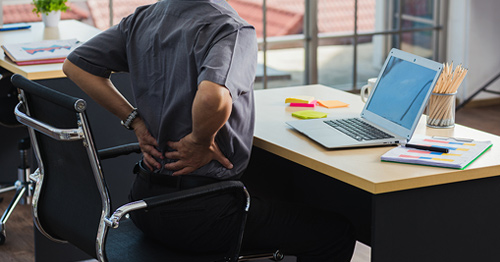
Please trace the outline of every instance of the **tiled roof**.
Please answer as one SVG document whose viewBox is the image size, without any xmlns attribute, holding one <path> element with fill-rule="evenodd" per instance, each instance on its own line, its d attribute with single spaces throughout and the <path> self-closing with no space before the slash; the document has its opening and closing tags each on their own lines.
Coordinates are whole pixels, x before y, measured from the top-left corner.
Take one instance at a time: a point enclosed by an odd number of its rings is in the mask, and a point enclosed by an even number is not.
<svg viewBox="0 0 500 262">
<path fill-rule="evenodd" d="M 268 20 L 267 32 L 269 36 L 275 36 L 299 33 L 302 29 L 302 22 L 303 14 L 295 12 L 272 7 L 268 9 L 268 16 L 270 15 L 274 19 Z M 259 36 L 262 36 L 262 6 L 258 4 L 241 0 L 230 0 L 229 3 L 239 12 L 240 16 L 248 22 L 256 27 Z M 92 13 L 93 20 L 96 27 L 103 30 L 109 27 L 109 5 L 108 0 L 87 0 L 90 12 Z M 138 6 L 151 4 L 157 1 L 155 0 L 114 0 L 113 10 L 114 14 L 113 23 L 115 24 L 119 23 L 122 18 L 134 12 L 134 11 Z"/>
<path fill-rule="evenodd" d="M 266 32 L 267 36 L 279 36 L 293 34 L 297 34 L 301 32 L 303 27 L 303 13 L 286 10 L 274 7 L 268 7 L 266 16 L 267 22 Z M 263 5 L 243 0 L 230 0 L 229 4 L 237 11 L 240 16 L 255 27 L 259 38 L 263 36 L 263 17 L 262 6 Z"/>
<path fill-rule="evenodd" d="M 109 0 L 86 0 L 94 22 L 94 26 L 102 30 L 109 28 Z M 157 2 L 157 0 L 113 0 L 113 24 L 118 24 L 121 20 L 123 18 L 134 12 L 137 7 L 150 4 Z"/>
<path fill-rule="evenodd" d="M 32 12 L 33 8 L 33 4 L 19 4 L 15 5 L 3 5 L 3 23 L 5 24 L 23 22 L 36 22 L 42 20 L 41 16 L 42 15 L 38 16 Z M 66 12 L 61 13 L 61 19 L 73 19 L 80 20 L 88 18 L 89 13 L 75 5 L 71 3 L 67 5 L 70 7 Z"/>
<path fill-rule="evenodd" d="M 271 0 L 267 2 L 267 36 L 275 36 L 301 33 L 303 25 L 304 4 L 304 0 Z M 354 1 L 350 0 L 318 0 L 318 29 L 320 33 L 333 32 L 348 32 L 353 31 L 354 23 L 353 15 L 354 11 Z M 262 37 L 262 0 L 229 0 L 229 4 L 239 13 L 241 17 L 256 27 L 258 37 Z M 39 21 L 42 19 L 31 12 L 33 8 L 31 4 L 24 4 L 20 5 L 4 5 L 4 23 L 10 23 L 26 21 Z M 103 30 L 109 27 L 109 0 L 87 0 L 87 3 L 91 18 L 96 27 Z M 371 0 L 358 0 L 358 31 L 374 30 L 375 10 L 375 1 Z M 119 23 L 122 18 L 132 13 L 138 6 L 150 4 L 158 0 L 113 0 L 114 19 L 113 20 L 114 24 Z M 87 18 L 89 15 L 86 11 L 73 4 L 68 4 L 72 9 L 62 14 L 62 19 L 75 19 L 79 20 Z"/>
<path fill-rule="evenodd" d="M 267 2 L 267 36 L 275 36 L 301 33 L 303 25 L 304 4 L 304 0 L 272 0 Z M 353 31 L 354 27 L 354 21 L 353 17 L 354 9 L 354 1 L 350 0 L 318 0 L 318 29 L 320 33 L 327 32 L 345 32 Z M 238 12 L 240 16 L 256 28 L 258 37 L 262 37 L 262 0 L 229 0 L 229 4 Z M 375 10 L 375 1 L 371 0 L 358 0 L 358 31 L 374 30 Z M 109 27 L 109 15 L 108 0 L 87 0 L 96 28 L 105 29 Z M 114 0 L 114 24 L 117 24 L 121 19 L 134 11 L 136 7 L 156 2 L 156 0 Z"/>
<path fill-rule="evenodd" d="M 350 0 L 318 0 L 318 29 L 320 33 L 333 32 L 339 32 L 354 31 L 354 1 Z M 374 30 L 375 10 L 375 1 L 371 0 L 358 0 L 358 31 Z M 304 0 L 271 0 L 266 2 L 268 10 L 273 8 L 294 13 L 304 14 Z M 229 3 L 233 5 L 232 1 L 238 1 L 255 4 L 261 7 L 262 5 L 262 0 L 230 0 Z M 267 18 L 268 22 L 281 19 L 268 11 Z M 240 14 L 243 18 L 244 14 L 240 13 Z M 235 5 L 234 8 L 239 11 Z M 262 9 L 258 12 L 262 13 Z"/>
</svg>

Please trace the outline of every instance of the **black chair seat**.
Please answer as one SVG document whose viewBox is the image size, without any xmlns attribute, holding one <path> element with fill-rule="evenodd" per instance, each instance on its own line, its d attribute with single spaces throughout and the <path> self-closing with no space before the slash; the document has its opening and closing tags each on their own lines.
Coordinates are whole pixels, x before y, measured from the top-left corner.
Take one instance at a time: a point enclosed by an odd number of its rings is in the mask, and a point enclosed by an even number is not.
<svg viewBox="0 0 500 262">
<path fill-rule="evenodd" d="M 124 262 L 129 261 L 146 261 L 150 262 L 159 261 L 186 262 L 204 262 L 217 261 L 221 259 L 221 255 L 212 254 L 206 255 L 183 254 L 183 253 L 173 251 L 166 248 L 160 244 L 156 243 L 152 240 L 145 238 L 143 234 L 134 224 L 129 218 L 120 222 L 119 227 L 115 229 L 109 229 L 106 244 L 106 253 L 109 261 L 120 261 Z"/>
</svg>

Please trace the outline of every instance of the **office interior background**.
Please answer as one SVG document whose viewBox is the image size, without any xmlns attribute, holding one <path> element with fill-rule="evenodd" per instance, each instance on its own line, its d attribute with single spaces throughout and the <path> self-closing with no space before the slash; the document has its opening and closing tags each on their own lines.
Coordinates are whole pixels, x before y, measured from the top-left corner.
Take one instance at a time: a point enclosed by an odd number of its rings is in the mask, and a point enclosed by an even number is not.
<svg viewBox="0 0 500 262">
<path fill-rule="evenodd" d="M 452 62 L 456 65 L 462 64 L 469 69 L 469 73 L 459 90 L 457 97 L 459 101 L 464 101 L 500 72 L 500 61 L 497 46 L 499 36 L 495 33 L 495 26 L 500 23 L 500 18 L 496 13 L 500 5 L 499 1 L 489 0 L 288 0 L 230 0 L 229 2 L 243 18 L 256 27 L 259 40 L 259 67 L 255 85 L 256 89 L 319 83 L 335 88 L 356 92 L 366 83 L 368 78 L 376 77 L 389 50 L 394 47 L 440 62 Z M 76 19 L 104 30 L 132 12 L 138 6 L 153 3 L 157 0 L 69 0 L 70 10 L 62 15 L 62 19 Z M 38 21 L 42 19 L 31 12 L 32 8 L 29 0 L 0 0 L 3 8 L 3 23 Z M 497 100 L 498 96 L 482 92 L 475 99 Z M 487 90 L 500 90 L 500 81 L 491 83 Z"/>
<path fill-rule="evenodd" d="M 495 30 L 500 21 L 497 11 L 500 7 L 500 1 L 495 0 L 279 0 L 228 0 L 243 18 L 256 27 L 259 40 L 259 67 L 255 85 L 256 89 L 273 88 L 316 83 L 356 93 L 366 83 L 368 78 L 376 77 L 389 50 L 393 47 L 441 62 L 452 62 L 456 65 L 463 64 L 469 72 L 457 95 L 459 103 L 465 101 L 481 87 L 500 73 L 500 54 L 497 50 L 500 37 Z M 70 10 L 62 15 L 62 19 L 76 19 L 104 30 L 132 12 L 138 6 L 156 2 L 156 0 L 69 0 Z M 41 21 L 32 11 L 31 0 L 0 0 L 2 19 L 3 23 L 26 22 Z M 500 96 L 482 92 L 470 103 L 481 104 L 500 104 Z M 487 89 L 500 92 L 500 81 L 494 81 Z"/>
</svg>

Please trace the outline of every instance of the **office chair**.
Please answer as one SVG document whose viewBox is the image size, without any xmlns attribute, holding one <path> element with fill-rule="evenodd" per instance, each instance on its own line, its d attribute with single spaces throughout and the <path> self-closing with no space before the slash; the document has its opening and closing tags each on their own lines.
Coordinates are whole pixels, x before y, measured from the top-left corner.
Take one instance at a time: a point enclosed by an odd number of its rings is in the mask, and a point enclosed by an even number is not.
<svg viewBox="0 0 500 262">
<path fill-rule="evenodd" d="M 28 176 L 30 172 L 28 153 L 30 150 L 30 143 L 29 138 L 23 138 L 18 141 L 18 147 L 20 159 L 20 163 L 18 166 L 17 180 L 12 183 L 0 185 L 0 194 L 1 194 L 11 191 L 16 191 L 9 205 L 8 205 L 0 219 L 0 245 L 4 244 L 6 240 L 6 223 L 12 213 L 18 204 L 28 204 L 30 197 L 25 195 L 28 193 L 29 181 Z M 22 126 L 16 119 L 14 113 L 14 109 L 18 101 L 17 95 L 17 91 L 10 82 L 10 76 L 13 74 L 0 68 L 0 125 L 9 128 L 17 128 Z M 0 197 L 0 202 L 3 201 L 3 197 Z"/>
<path fill-rule="evenodd" d="M 86 103 L 83 99 L 72 97 L 31 81 L 19 75 L 12 75 L 12 82 L 20 91 L 20 101 L 15 110 L 17 120 L 28 127 L 32 145 L 39 167 L 30 177 L 35 183 L 32 203 L 35 225 L 44 236 L 56 242 L 68 242 L 100 261 L 173 261 L 177 262 L 190 261 L 243 261 L 266 257 L 282 260 L 283 256 L 279 251 L 272 254 L 242 257 L 239 254 L 250 199 L 247 190 L 240 181 L 223 181 L 208 185 L 144 199 L 126 204 L 111 212 L 111 202 L 101 166 L 101 160 L 140 151 L 137 143 L 122 145 L 97 151 L 92 136 L 86 113 Z M 194 201 L 198 198 L 222 195 L 226 194 L 232 198 L 232 204 L 240 210 L 234 214 L 238 219 L 238 224 L 233 226 L 236 233 L 231 245 L 224 254 L 188 254 L 168 249 L 164 246 L 146 238 L 125 215 L 135 210 L 148 210 L 161 206 Z"/>
</svg>

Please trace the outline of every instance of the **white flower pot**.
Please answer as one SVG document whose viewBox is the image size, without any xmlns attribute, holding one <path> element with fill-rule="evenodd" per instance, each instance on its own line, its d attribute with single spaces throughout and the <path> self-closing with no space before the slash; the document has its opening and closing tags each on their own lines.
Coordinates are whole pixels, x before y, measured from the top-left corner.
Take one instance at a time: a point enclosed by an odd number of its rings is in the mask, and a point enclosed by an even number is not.
<svg viewBox="0 0 500 262">
<path fill-rule="evenodd" d="M 60 10 L 58 11 L 52 11 L 47 14 L 42 13 L 42 20 L 44 23 L 45 27 L 57 27 L 60 20 L 61 15 L 61 11 Z"/>
</svg>

